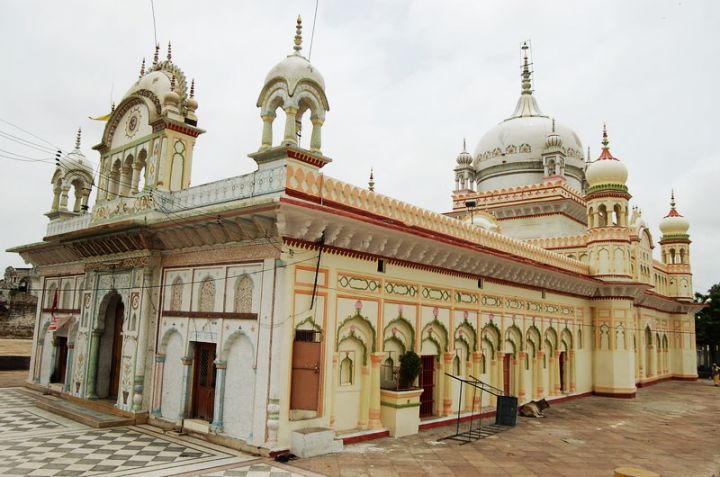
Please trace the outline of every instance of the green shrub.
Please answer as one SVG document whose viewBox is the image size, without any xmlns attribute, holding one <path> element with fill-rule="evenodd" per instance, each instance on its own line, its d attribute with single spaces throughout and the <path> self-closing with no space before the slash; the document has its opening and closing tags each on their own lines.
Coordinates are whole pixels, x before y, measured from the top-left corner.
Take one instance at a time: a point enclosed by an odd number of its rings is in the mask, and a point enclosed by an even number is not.
<svg viewBox="0 0 720 477">
<path fill-rule="evenodd" d="M 399 383 L 401 389 L 406 389 L 411 387 L 420 373 L 422 364 L 419 356 L 414 351 L 406 351 L 400 358 Z"/>
</svg>

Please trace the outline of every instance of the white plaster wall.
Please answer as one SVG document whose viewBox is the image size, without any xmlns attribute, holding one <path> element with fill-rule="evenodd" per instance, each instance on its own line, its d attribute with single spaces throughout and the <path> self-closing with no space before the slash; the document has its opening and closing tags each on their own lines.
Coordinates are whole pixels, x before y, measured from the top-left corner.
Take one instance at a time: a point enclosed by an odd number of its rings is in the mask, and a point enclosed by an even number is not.
<svg viewBox="0 0 720 477">
<path fill-rule="evenodd" d="M 162 391 L 161 412 L 162 417 L 171 420 L 177 419 L 180 412 L 180 401 L 182 394 L 182 378 L 183 366 L 181 360 L 183 353 L 183 341 L 181 337 L 178 333 L 174 333 L 169 339 L 166 350 L 166 357 L 164 366 Z"/>
<path fill-rule="evenodd" d="M 503 235 L 505 235 L 522 240 L 552 237 L 577 235 L 586 233 L 585 226 L 562 215 L 547 215 L 549 216 L 531 217 L 501 221 L 500 224 Z"/>
<path fill-rule="evenodd" d="M 40 380 L 41 384 L 48 384 L 52 372 L 53 364 L 53 358 L 54 352 L 52 340 L 52 332 L 47 332 L 45 336 L 42 356 L 41 361 L 41 367 Z"/>
<path fill-rule="evenodd" d="M 249 339 L 240 336 L 232 345 L 227 356 L 227 364 L 224 400 L 224 433 L 234 437 L 245 439 L 252 437 L 255 381 L 255 373 L 252 368 L 253 358 L 253 349 Z"/>
<path fill-rule="evenodd" d="M 337 385 L 336 389 L 335 414 L 335 429 L 339 431 L 344 430 L 356 429 L 358 424 L 360 407 L 360 396 L 363 376 L 362 375 L 362 349 L 359 344 L 351 340 L 346 340 L 341 346 L 338 355 L 338 368 L 335 372 L 339 374 L 335 378 Z M 353 362 L 353 381 L 351 385 L 341 385 L 339 380 L 340 364 L 345 357 L 347 351 Z"/>
</svg>

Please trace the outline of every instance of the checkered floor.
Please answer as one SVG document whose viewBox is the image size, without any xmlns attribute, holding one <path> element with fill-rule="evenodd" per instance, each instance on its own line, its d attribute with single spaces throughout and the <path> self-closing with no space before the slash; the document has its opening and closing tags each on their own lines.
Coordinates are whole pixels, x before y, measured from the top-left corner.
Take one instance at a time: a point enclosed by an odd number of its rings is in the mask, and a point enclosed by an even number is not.
<svg viewBox="0 0 720 477">
<path fill-rule="evenodd" d="M 303 474 L 294 473 L 274 466 L 269 464 L 256 464 L 206 474 L 202 474 L 202 477 L 303 477 Z"/>
<path fill-rule="evenodd" d="M 118 427 L 103 429 L 93 429 L 35 407 L 31 392 L 27 394 L 19 389 L 6 388 L 0 390 L 0 476 L 138 476 L 142 475 L 165 476 L 187 473 L 198 475 L 209 469 L 239 465 L 256 457 L 190 438 L 166 436 L 157 429 L 147 426 Z M 249 476 L 259 475 L 277 477 L 291 474 L 246 474 L 238 475 Z"/>
</svg>

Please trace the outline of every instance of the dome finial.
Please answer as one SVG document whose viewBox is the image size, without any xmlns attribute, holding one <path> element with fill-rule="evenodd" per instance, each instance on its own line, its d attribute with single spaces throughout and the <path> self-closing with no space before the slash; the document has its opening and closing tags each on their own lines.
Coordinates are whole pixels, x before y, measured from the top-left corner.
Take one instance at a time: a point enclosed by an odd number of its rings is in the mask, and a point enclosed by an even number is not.
<svg viewBox="0 0 720 477">
<path fill-rule="evenodd" d="M 81 141 L 81 127 L 79 127 L 77 133 L 76 138 L 75 147 L 78 151 L 80 149 Z"/>
<path fill-rule="evenodd" d="M 145 72 L 145 58 L 142 59 L 141 67 L 140 71 L 139 78 L 141 78 L 144 76 Z"/>
<path fill-rule="evenodd" d="M 524 41 L 521 48 L 523 56 L 522 79 L 521 83 L 522 87 L 522 94 L 532 94 L 531 72 L 529 66 L 528 53 L 529 47 L 527 41 Z"/>
<path fill-rule="evenodd" d="M 171 42 L 168 42 L 167 59 L 168 62 L 170 62 L 172 61 L 172 57 Z"/>
<path fill-rule="evenodd" d="M 676 204 L 674 196 L 674 189 L 671 189 L 671 200 L 670 204 L 673 209 L 675 208 Z"/>
<path fill-rule="evenodd" d="M 191 81 L 191 83 L 189 95 L 190 98 L 194 98 L 195 88 L 195 82 L 194 77 Z"/>
<path fill-rule="evenodd" d="M 294 38 L 294 44 L 293 49 L 299 54 L 302 47 L 302 20 L 299 14 L 296 21 L 296 34 Z"/>
<path fill-rule="evenodd" d="M 156 43 L 155 48 L 153 60 L 153 66 L 155 66 L 157 65 L 159 61 L 159 57 L 160 45 Z"/>
<path fill-rule="evenodd" d="M 609 144 L 608 136 L 607 132 L 607 128 L 606 123 L 603 123 L 603 135 L 602 144 L 604 148 L 608 148 Z"/>
<path fill-rule="evenodd" d="M 467 152 L 466 142 L 466 138 L 464 136 L 463 141 L 463 148 L 462 152 Z"/>
<path fill-rule="evenodd" d="M 373 168 L 371 168 L 369 180 L 368 185 L 368 190 L 370 191 L 374 191 L 375 182 L 374 179 L 374 173 Z"/>
<path fill-rule="evenodd" d="M 552 118 L 552 133 L 555 133 L 556 132 L 555 125 L 555 118 Z"/>
<path fill-rule="evenodd" d="M 173 74 L 171 79 L 170 90 L 173 91 L 175 90 L 176 84 L 176 78 L 174 74 Z"/>
</svg>

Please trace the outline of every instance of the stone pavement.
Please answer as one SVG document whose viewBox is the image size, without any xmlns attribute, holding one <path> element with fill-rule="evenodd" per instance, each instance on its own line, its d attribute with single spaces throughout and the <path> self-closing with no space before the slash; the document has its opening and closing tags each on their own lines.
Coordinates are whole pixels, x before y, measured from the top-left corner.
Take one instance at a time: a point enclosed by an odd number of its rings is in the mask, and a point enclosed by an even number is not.
<svg viewBox="0 0 720 477">
<path fill-rule="evenodd" d="M 397 439 L 388 438 L 347 446 L 342 453 L 294 461 L 292 465 L 331 476 L 354 477 L 492 476 L 612 476 L 614 467 L 635 466 L 658 472 L 663 476 L 720 476 L 720 389 L 703 380 L 696 382 L 669 381 L 639 390 L 636 400 L 588 397 L 556 405 L 545 411 L 546 419 L 518 418 L 518 425 L 486 439 L 463 445 L 458 442 L 440 439 L 454 432 L 455 426 L 447 426 L 422 432 L 418 435 Z"/>
</svg>

